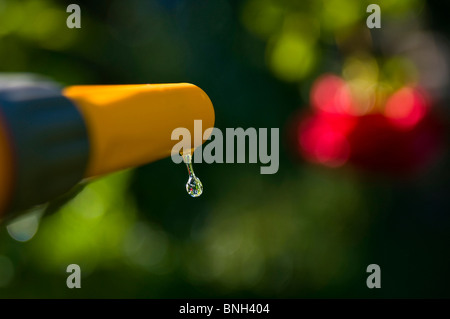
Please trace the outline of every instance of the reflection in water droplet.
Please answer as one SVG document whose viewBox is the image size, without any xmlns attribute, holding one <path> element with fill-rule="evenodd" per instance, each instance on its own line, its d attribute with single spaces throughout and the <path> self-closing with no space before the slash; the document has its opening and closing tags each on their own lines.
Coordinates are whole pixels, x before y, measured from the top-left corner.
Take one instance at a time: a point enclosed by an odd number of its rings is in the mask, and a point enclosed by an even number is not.
<svg viewBox="0 0 450 319">
<path fill-rule="evenodd" d="M 187 155 L 182 155 L 184 161 L 188 170 L 189 178 L 186 184 L 186 190 L 191 197 L 198 197 L 202 194 L 203 190 L 203 186 L 201 182 L 195 175 L 192 165 L 192 158 L 191 154 L 185 154 Z"/>
</svg>

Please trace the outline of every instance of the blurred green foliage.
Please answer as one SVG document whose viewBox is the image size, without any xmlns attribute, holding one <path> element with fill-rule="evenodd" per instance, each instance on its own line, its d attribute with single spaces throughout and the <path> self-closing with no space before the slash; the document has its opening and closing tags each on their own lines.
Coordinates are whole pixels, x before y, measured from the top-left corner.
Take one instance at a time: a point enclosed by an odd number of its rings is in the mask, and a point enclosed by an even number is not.
<svg viewBox="0 0 450 319">
<path fill-rule="evenodd" d="M 447 286 L 449 259 L 445 254 L 449 231 L 448 173 L 438 166 L 427 175 L 405 183 L 359 175 L 347 167 L 334 171 L 292 160 L 287 142 L 281 150 L 280 172 L 273 176 L 259 175 L 259 167 L 249 164 L 196 164 L 196 171 L 206 189 L 199 199 L 192 199 L 185 192 L 186 172 L 183 166 L 174 164 L 168 159 L 135 169 L 117 173 L 92 181 L 55 213 L 41 218 L 42 211 L 33 212 L 13 227 L 2 226 L 0 233 L 0 298 L 87 298 L 276 297 L 449 297 Z M 65 85 L 189 82 L 199 85 L 207 92 L 215 106 L 217 127 L 280 127 L 284 130 L 293 113 L 307 103 L 311 82 L 321 73 L 345 70 L 344 76 L 378 77 L 380 64 L 393 87 L 417 77 L 417 71 L 408 59 L 387 55 L 385 63 L 377 63 L 373 46 L 350 40 L 357 34 L 365 34 L 366 1 L 351 0 L 299 1 L 251 0 L 183 1 L 179 0 L 77 1 L 82 11 L 82 29 L 67 29 L 65 7 L 71 2 L 44 0 L 0 0 L 0 72 L 30 72 L 45 75 Z M 383 19 L 395 20 L 424 10 L 424 1 L 383 0 Z M 366 288 L 366 266 L 372 263 L 380 264 L 383 274 L 383 289 L 377 291 Z M 82 268 L 82 289 L 66 288 L 66 267 L 74 262 Z M 368 59 L 359 59 L 362 51 Z"/>
</svg>

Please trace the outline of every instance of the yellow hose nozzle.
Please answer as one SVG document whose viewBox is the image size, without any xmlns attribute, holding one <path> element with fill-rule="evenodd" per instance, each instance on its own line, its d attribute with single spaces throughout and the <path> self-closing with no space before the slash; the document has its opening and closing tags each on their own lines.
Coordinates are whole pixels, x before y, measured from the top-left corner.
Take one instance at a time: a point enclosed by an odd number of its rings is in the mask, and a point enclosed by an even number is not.
<svg viewBox="0 0 450 319">
<path fill-rule="evenodd" d="M 178 127 L 183 127 L 194 132 L 194 121 L 199 119 L 203 121 L 202 127 L 206 129 L 214 126 L 214 111 L 211 101 L 204 91 L 192 84 L 181 83 L 177 84 L 114 85 L 98 86 L 72 86 L 64 89 L 63 94 L 75 103 L 78 107 L 86 121 L 90 144 L 90 155 L 86 177 L 99 175 L 129 167 L 145 164 L 171 155 L 171 151 L 175 141 L 171 141 L 171 132 Z"/>
</svg>

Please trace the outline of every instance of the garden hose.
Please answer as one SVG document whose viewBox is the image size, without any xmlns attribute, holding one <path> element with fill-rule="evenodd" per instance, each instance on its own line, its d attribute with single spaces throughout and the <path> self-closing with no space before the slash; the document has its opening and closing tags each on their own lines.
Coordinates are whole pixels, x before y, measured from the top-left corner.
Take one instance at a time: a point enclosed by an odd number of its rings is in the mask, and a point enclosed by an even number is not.
<svg viewBox="0 0 450 319">
<path fill-rule="evenodd" d="M 138 166 L 171 156 L 173 146 L 176 142 L 171 139 L 171 133 L 175 128 L 182 127 L 194 132 L 194 120 L 202 120 L 204 130 L 214 126 L 214 110 L 210 100 L 203 90 L 192 84 L 95 85 L 70 86 L 62 90 L 58 87 L 50 84 L 37 82 L 4 87 L 0 87 L 0 220 L 14 213 L 46 202 L 65 193 L 85 178 L 98 176 L 123 169 Z M 192 138 L 193 150 L 198 146 Z"/>
</svg>

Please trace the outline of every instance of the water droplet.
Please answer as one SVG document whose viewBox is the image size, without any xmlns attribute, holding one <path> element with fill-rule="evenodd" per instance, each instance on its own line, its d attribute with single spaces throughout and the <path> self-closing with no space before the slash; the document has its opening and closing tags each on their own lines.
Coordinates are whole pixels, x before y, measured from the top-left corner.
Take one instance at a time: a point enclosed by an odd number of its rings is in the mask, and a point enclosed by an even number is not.
<svg viewBox="0 0 450 319">
<path fill-rule="evenodd" d="M 182 155 L 184 161 L 188 170 L 189 178 L 186 184 L 186 190 L 188 194 L 192 197 L 198 197 L 202 194 L 203 190 L 203 186 L 201 182 L 195 175 L 192 165 L 192 158 L 191 154 L 185 154 L 187 155 Z"/>
</svg>

